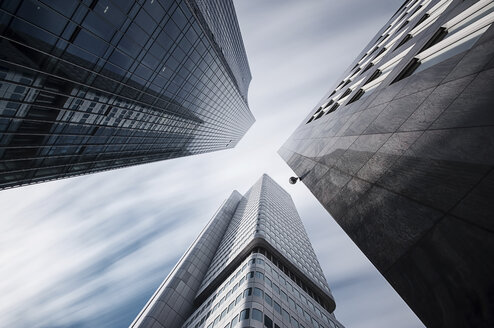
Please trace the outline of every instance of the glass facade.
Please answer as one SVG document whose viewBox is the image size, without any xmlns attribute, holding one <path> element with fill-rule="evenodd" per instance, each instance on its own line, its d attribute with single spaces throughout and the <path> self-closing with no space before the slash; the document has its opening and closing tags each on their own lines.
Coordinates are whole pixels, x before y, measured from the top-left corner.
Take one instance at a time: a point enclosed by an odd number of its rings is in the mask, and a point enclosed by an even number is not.
<svg viewBox="0 0 494 328">
<path fill-rule="evenodd" d="M 80 1 L 20 1 L 3 1 L 0 5 L 0 39 L 2 50 L 0 58 L 0 188 L 4 188 L 149 162 L 218 150 L 234 147 L 255 120 L 247 105 L 247 90 L 251 77 L 232 1 L 207 1 L 216 11 L 192 1 L 153 0 L 139 1 Z"/>
<path fill-rule="evenodd" d="M 195 328 L 265 327 L 330 328 L 343 327 L 334 316 L 335 303 L 291 197 L 266 174 L 243 196 L 234 193 L 204 230 L 152 298 L 131 327 L 147 328 L 157 324 L 169 327 Z M 230 208 L 226 215 L 225 208 Z M 192 254 L 198 255 L 191 259 Z"/>
</svg>

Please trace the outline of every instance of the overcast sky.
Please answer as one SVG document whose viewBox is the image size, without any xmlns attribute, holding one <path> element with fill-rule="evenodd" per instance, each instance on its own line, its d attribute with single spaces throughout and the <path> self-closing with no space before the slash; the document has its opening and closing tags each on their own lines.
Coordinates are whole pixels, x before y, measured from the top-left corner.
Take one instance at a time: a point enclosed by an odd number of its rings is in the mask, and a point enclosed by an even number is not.
<svg viewBox="0 0 494 328">
<path fill-rule="evenodd" d="M 419 320 L 322 207 L 303 184 L 289 185 L 287 181 L 292 172 L 276 152 L 305 116 L 338 79 L 346 68 L 401 4 L 401 0 L 334 0 L 236 0 L 235 4 L 253 77 L 249 93 L 249 105 L 257 121 L 235 149 L 178 159 L 8 190 L 0 193 L 0 323 L 6 327 L 124 327 L 129 325 L 145 303 L 225 198 L 235 189 L 243 193 L 264 173 L 268 173 L 292 195 L 307 230 L 336 300 L 336 317 L 348 327 L 423 327 Z"/>
</svg>

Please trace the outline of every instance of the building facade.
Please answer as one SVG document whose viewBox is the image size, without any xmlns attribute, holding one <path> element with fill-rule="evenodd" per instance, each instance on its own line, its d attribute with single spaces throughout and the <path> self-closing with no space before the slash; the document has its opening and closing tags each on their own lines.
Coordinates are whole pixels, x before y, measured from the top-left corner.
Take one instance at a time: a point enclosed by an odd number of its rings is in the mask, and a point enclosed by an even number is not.
<svg viewBox="0 0 494 328">
<path fill-rule="evenodd" d="M 266 174 L 243 196 L 235 191 L 225 202 L 159 288 L 130 327 L 200 328 L 227 327 L 257 327 L 280 328 L 284 327 L 327 328 L 343 327 L 334 317 L 335 302 L 291 197 Z"/>
<path fill-rule="evenodd" d="M 279 153 L 332 216 L 428 327 L 494 327 L 494 227 L 493 223 L 494 171 L 494 11 L 494 1 L 428 0 L 413 0 L 405 2 L 366 47 L 280 149 Z"/>
<path fill-rule="evenodd" d="M 232 1 L 215 0 L 211 1 L 179 0 L 113 1 L 104 0 L 70 1 L 33 0 L 13 1 L 7 0 L 0 3 L 0 41 L 2 50 L 0 54 L 0 189 L 166 159 L 202 153 L 234 147 L 255 121 L 247 102 L 247 93 L 251 75 Z"/>
</svg>

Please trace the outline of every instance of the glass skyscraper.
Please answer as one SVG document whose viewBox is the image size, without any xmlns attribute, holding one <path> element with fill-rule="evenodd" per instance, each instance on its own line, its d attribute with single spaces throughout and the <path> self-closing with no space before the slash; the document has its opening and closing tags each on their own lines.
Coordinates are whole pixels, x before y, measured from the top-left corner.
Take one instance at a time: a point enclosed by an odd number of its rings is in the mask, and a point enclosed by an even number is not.
<svg viewBox="0 0 494 328">
<path fill-rule="evenodd" d="M 334 317 L 335 302 L 291 197 L 266 174 L 242 196 L 236 191 L 227 199 L 155 293 L 130 327 L 135 328 L 159 327 L 208 328 L 259 327 L 276 328 L 290 327 L 303 328 L 330 328 L 343 327 Z"/>
<path fill-rule="evenodd" d="M 410 0 L 405 2 L 329 89 L 278 152 L 333 217 L 401 296 L 427 327 L 494 327 L 494 139 L 494 2 L 490 0 L 471 1 L 455 0 Z"/>
<path fill-rule="evenodd" d="M 13 1 L 8 0 L 0 2 L 0 189 L 26 184 L 234 147 L 254 122 L 246 99 L 251 76 L 232 1 L 158 0 L 133 1 L 127 0 L 98 0 L 76 1 L 35 0 Z"/>
</svg>

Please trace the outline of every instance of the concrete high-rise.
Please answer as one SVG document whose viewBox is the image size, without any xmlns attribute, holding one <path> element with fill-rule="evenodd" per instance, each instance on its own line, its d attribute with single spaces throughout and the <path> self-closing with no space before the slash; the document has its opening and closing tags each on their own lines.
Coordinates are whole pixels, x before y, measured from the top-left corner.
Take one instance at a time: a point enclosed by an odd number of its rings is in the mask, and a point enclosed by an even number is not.
<svg viewBox="0 0 494 328">
<path fill-rule="evenodd" d="M 265 327 L 270 328 L 293 327 L 305 327 L 328 328 L 343 327 L 334 317 L 335 302 L 291 197 L 266 174 L 243 196 L 235 191 L 231 194 L 155 293 L 130 327 L 136 328 L 159 327 L 223 328 L 228 327 Z"/>
<path fill-rule="evenodd" d="M 182 0 L 110 1 L 106 0 L 68 1 L 33 0 L 13 1 L 0 2 L 0 177 L 0 189 L 138 164 L 234 147 L 254 122 L 254 118 L 248 107 L 247 94 L 251 76 L 232 0 Z"/>
<path fill-rule="evenodd" d="M 405 2 L 365 48 L 280 149 L 279 153 L 333 217 L 428 327 L 494 327 L 494 201 L 494 26 L 494 1 L 430 0 L 414 0 Z"/>
</svg>

